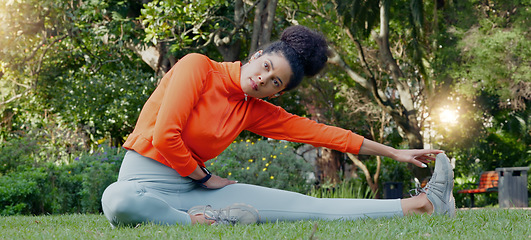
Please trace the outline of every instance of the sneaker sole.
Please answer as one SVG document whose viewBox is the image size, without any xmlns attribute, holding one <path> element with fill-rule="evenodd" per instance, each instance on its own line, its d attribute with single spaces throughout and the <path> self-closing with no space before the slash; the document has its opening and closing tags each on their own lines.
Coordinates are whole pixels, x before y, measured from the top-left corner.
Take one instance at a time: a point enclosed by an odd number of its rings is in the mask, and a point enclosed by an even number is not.
<svg viewBox="0 0 531 240">
<path fill-rule="evenodd" d="M 449 169 L 450 170 L 446 172 L 448 173 L 447 175 L 448 179 L 451 179 L 452 183 L 450 189 L 448 189 L 446 190 L 451 192 L 450 193 L 449 199 L 447 199 L 449 205 L 448 214 L 450 217 L 454 217 L 456 213 L 455 200 L 455 199 L 453 195 L 454 181 L 454 173 L 452 168 L 451 163 L 448 157 L 443 153 L 440 154 L 436 156 L 442 155 L 441 160 L 445 159 L 444 160 L 446 164 L 447 162 Z"/>
</svg>

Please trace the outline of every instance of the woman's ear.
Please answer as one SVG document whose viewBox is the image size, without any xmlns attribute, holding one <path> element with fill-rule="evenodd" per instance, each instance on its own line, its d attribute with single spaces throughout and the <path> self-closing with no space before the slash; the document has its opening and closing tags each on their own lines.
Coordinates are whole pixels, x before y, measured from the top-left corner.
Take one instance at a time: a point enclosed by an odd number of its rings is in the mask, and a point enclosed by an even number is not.
<svg viewBox="0 0 531 240">
<path fill-rule="evenodd" d="M 262 56 L 263 52 L 263 50 L 260 50 L 258 51 L 254 54 L 253 55 L 249 60 L 250 63 L 251 61 L 256 59 Z"/>
</svg>

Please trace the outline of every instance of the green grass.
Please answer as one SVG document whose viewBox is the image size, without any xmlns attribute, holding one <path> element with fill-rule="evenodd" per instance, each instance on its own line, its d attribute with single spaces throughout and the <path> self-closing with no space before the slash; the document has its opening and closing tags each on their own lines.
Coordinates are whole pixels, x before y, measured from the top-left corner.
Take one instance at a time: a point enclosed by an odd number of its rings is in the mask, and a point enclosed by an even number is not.
<svg viewBox="0 0 531 240">
<path fill-rule="evenodd" d="M 40 216 L 18 216 L 0 217 L 0 239 L 148 239 L 313 239 L 337 239 L 505 239 L 531 239 L 531 210 L 482 209 L 477 210 L 458 211 L 457 218 L 422 215 L 398 218 L 378 219 L 369 219 L 354 221 L 315 221 L 283 222 L 244 226 L 207 226 L 203 225 L 187 226 L 162 226 L 147 224 L 132 228 L 124 228 L 112 229 L 103 215 L 62 215 Z"/>
</svg>

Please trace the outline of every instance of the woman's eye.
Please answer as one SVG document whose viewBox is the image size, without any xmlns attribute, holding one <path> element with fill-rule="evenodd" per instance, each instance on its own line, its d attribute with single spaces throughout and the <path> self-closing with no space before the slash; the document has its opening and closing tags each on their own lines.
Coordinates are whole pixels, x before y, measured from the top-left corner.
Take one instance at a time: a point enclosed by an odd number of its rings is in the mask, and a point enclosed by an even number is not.
<svg viewBox="0 0 531 240">
<path fill-rule="evenodd" d="M 280 85 L 278 80 L 274 79 L 273 78 L 273 83 L 275 86 L 279 86 Z"/>
<path fill-rule="evenodd" d="M 269 69 L 269 65 L 266 61 L 264 64 L 264 67 L 267 69 Z"/>
</svg>

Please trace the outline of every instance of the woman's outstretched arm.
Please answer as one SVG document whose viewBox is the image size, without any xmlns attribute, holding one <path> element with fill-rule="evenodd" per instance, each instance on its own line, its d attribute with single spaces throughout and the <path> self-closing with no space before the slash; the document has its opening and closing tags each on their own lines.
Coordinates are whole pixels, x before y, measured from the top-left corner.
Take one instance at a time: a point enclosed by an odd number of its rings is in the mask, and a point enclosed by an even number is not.
<svg viewBox="0 0 531 240">
<path fill-rule="evenodd" d="M 376 155 L 388 157 L 400 162 L 411 163 L 419 167 L 426 167 L 426 163 L 435 160 L 435 155 L 443 152 L 442 150 L 422 149 L 396 149 L 373 141 L 368 139 L 364 139 L 362 145 L 360 149 L 359 154 L 366 155 Z"/>
</svg>

